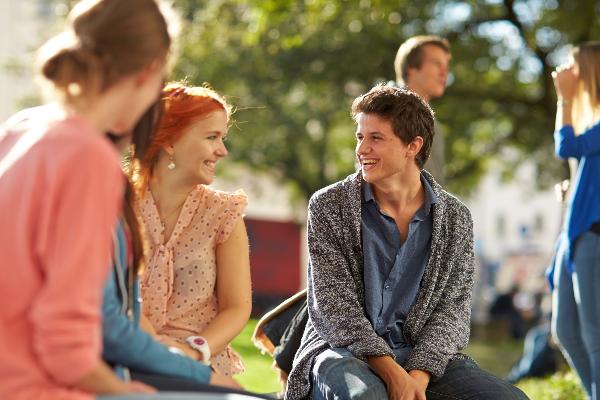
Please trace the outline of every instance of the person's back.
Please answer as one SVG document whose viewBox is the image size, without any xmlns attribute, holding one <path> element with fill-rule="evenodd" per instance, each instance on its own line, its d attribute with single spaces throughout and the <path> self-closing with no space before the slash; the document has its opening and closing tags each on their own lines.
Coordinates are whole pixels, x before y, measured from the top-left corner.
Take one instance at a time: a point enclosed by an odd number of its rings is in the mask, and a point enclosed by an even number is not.
<svg viewBox="0 0 600 400">
<path fill-rule="evenodd" d="M 69 252 L 81 249 L 80 242 L 102 237 L 110 237 L 112 221 L 103 221 L 108 215 L 100 214 L 85 201 L 109 193 L 117 207 L 122 182 L 117 153 L 108 142 L 93 133 L 93 128 L 79 117 L 53 118 L 47 113 L 41 119 L 46 121 L 32 120 L 22 113 L 18 116 L 22 120 L 13 126 L 6 126 L 0 139 L 0 208 L 3 212 L 0 233 L 0 251 L 4 273 L 0 285 L 3 306 L 0 312 L 2 328 L 1 352 L 6 355 L 0 364 L 0 398 L 9 395 L 21 398 L 34 398 L 43 393 L 50 399 L 66 394 L 53 381 L 68 382 L 85 367 L 99 350 L 97 313 L 88 313 L 86 309 L 98 301 L 99 293 L 85 283 L 104 279 L 110 246 L 110 242 L 100 240 L 88 255 L 91 265 L 75 265 L 67 260 L 78 256 Z M 66 312 L 85 316 L 78 325 L 72 326 Z M 86 180 L 110 182 L 112 186 L 85 185 Z M 78 219 L 94 221 L 94 225 L 78 226 Z M 60 284 L 48 288 L 43 282 L 51 278 Z M 85 268 L 86 279 L 79 281 L 80 268 Z M 39 108 L 29 113 L 38 116 L 45 111 Z M 72 268 L 53 268 L 58 262 Z M 71 298 L 84 299 L 81 303 L 73 304 Z M 79 230 L 93 226 L 92 232 Z M 85 186 L 89 192 L 78 193 Z M 49 377 L 45 368 L 55 373 Z M 116 215 L 118 208 L 113 208 L 111 214 Z M 38 347 L 32 347 L 32 343 L 39 343 Z"/>
<path fill-rule="evenodd" d="M 105 137 L 107 130 L 124 137 L 146 108 L 156 100 L 170 43 L 166 22 L 154 0 L 84 0 L 76 5 L 70 14 L 64 31 L 46 43 L 39 51 L 39 72 L 55 95 L 56 106 L 46 106 L 21 112 L 7 122 L 0 130 L 0 274 L 1 330 L 0 351 L 0 398 L 21 399 L 87 399 L 96 393 L 107 394 L 154 391 L 146 385 L 120 381 L 101 359 L 100 310 L 101 286 L 109 269 L 113 229 L 119 212 L 123 181 L 118 154 Z"/>
</svg>

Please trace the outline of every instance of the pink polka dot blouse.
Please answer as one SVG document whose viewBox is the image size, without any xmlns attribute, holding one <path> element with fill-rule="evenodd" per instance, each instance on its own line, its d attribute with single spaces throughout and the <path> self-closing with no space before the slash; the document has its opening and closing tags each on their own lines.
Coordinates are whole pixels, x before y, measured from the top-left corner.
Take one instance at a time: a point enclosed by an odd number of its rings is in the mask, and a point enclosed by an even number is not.
<svg viewBox="0 0 600 400">
<path fill-rule="evenodd" d="M 205 185 L 199 185 L 189 193 L 185 201 L 171 236 L 166 243 L 163 234 L 163 228 L 155 202 L 149 189 L 140 201 L 139 209 L 145 225 L 149 250 L 146 269 L 142 281 L 143 312 L 153 325 L 160 339 L 171 338 L 183 344 L 189 335 L 201 335 L 202 331 L 217 316 L 218 308 L 216 290 L 216 246 L 226 241 L 247 206 L 247 197 L 243 191 L 237 190 L 234 194 L 215 190 Z M 228 346 L 225 350 L 211 357 L 212 366 L 219 373 L 229 376 L 244 371 L 240 357 Z"/>
</svg>

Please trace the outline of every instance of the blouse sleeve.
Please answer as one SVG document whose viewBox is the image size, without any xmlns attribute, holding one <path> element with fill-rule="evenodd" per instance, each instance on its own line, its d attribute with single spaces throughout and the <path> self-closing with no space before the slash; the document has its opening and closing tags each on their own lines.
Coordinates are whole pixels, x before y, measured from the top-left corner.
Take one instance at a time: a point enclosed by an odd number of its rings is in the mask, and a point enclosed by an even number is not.
<svg viewBox="0 0 600 400">
<path fill-rule="evenodd" d="M 217 234 L 216 243 L 221 244 L 227 240 L 231 234 L 239 218 L 243 216 L 248 203 L 247 196 L 242 190 L 238 190 L 232 194 L 226 194 L 225 204 L 221 219 L 221 223 Z"/>
</svg>

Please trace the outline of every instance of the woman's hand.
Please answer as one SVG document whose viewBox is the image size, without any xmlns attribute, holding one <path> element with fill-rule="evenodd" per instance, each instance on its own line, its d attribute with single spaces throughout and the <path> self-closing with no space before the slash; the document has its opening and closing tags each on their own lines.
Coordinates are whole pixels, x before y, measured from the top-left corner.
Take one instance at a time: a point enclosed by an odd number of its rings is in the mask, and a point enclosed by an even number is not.
<svg viewBox="0 0 600 400">
<path fill-rule="evenodd" d="M 152 394 L 158 392 L 155 388 L 138 381 L 132 381 L 130 382 L 124 382 L 122 390 L 120 393 L 125 394 L 131 393 L 135 393 Z"/>
<path fill-rule="evenodd" d="M 575 66 L 572 64 L 567 65 L 563 65 L 558 67 L 552 74 L 553 79 L 556 92 L 558 98 L 564 101 L 571 101 L 574 97 L 577 86 L 578 77 Z"/>
<path fill-rule="evenodd" d="M 118 378 L 105 362 L 101 361 L 94 368 L 74 383 L 74 387 L 96 394 L 116 394 L 139 393 L 154 393 L 157 391 L 154 388 L 143 383 L 135 381 L 131 382 L 126 382 Z"/>
</svg>

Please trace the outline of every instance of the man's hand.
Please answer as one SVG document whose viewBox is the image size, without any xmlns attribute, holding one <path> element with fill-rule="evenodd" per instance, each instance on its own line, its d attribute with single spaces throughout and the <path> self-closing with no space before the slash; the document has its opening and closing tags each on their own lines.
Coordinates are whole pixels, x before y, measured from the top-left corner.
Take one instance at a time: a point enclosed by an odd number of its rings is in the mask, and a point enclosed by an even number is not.
<svg viewBox="0 0 600 400">
<path fill-rule="evenodd" d="M 408 373 L 412 378 L 416 380 L 423 392 L 423 394 L 426 390 L 431 376 L 428 372 L 420 370 L 412 370 Z"/>
<path fill-rule="evenodd" d="M 368 363 L 375 373 L 386 383 L 389 400 L 426 400 L 425 393 L 426 383 L 424 387 L 422 383 L 409 374 L 389 356 L 382 356 L 380 357 L 369 357 Z M 418 378 L 422 378 L 417 374 Z"/>
</svg>

